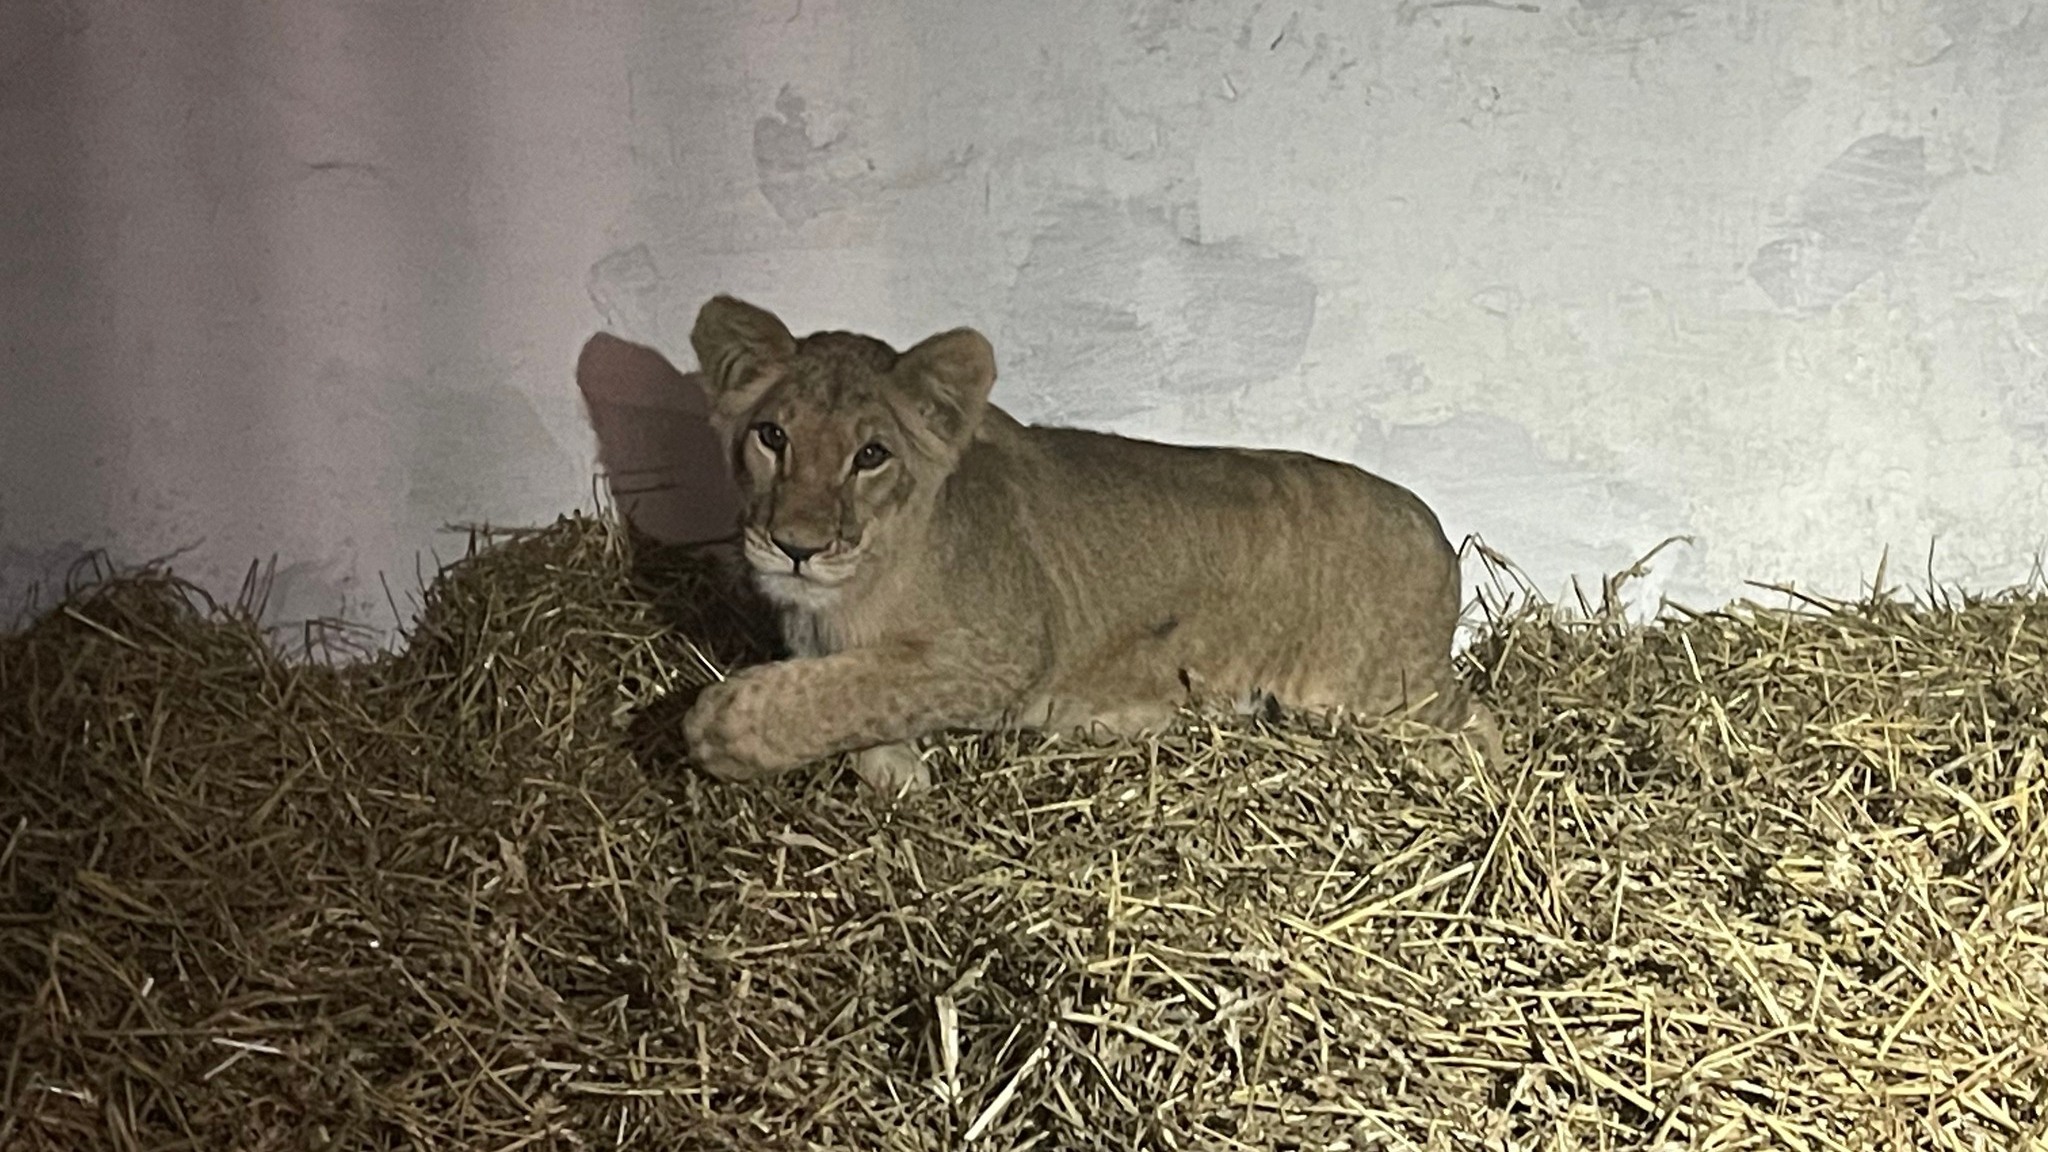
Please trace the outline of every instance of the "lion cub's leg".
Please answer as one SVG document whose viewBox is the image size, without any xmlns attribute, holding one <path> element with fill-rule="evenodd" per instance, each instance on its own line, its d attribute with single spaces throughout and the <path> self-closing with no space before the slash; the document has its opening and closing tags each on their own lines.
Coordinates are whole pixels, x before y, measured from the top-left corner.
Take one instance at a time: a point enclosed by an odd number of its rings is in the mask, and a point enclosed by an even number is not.
<svg viewBox="0 0 2048 1152">
<path fill-rule="evenodd" d="M 932 785 L 929 769 L 913 743 L 903 742 L 862 749 L 853 754 L 851 760 L 853 770 L 866 786 L 882 796 L 898 797 L 927 790 Z"/>
<path fill-rule="evenodd" d="M 711 776 L 733 780 L 761 777 L 848 752 L 904 743 L 946 728 L 975 726 L 1011 705 L 1032 672 L 1015 658 L 985 657 L 976 647 L 941 640 L 928 643 L 883 645 L 747 668 L 704 690 L 683 721 L 692 759 Z M 891 765 L 890 775 L 908 767 L 901 753 L 888 752 L 876 757 L 876 766 Z"/>
<path fill-rule="evenodd" d="M 1075 726 L 1086 737 L 1092 740 L 1130 739 L 1149 734 L 1156 734 L 1170 727 L 1177 717 L 1177 709 L 1171 702 L 1143 702 L 1096 709 L 1083 721 Z"/>
</svg>

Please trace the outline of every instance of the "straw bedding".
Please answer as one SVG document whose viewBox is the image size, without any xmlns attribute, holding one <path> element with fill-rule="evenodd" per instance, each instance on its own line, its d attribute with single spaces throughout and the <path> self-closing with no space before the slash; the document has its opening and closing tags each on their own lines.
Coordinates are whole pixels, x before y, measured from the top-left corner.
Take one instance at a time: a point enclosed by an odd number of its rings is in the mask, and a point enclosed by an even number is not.
<svg viewBox="0 0 2048 1152">
<path fill-rule="evenodd" d="M 673 732 L 689 687 L 764 650 L 755 615 L 702 559 L 638 547 L 605 519 L 569 518 L 543 531 L 486 540 L 435 579 L 405 650 L 363 661 L 281 658 L 242 604 L 214 607 L 164 572 L 92 579 L 0 648 L 0 994 L 5 1148 L 1295 1149 L 2048 1148 L 2048 765 L 2048 603 L 2032 590 L 1965 602 L 1748 605 L 1639 625 L 1527 603 L 1490 621 L 1469 651 L 1467 674 L 1500 715 L 1511 757 L 1489 768 L 1446 739 L 1396 728 L 1195 716 L 1161 739 L 1107 747 L 1028 736 L 960 738 L 935 749 L 936 793 L 895 806 L 866 802 L 840 767 L 747 788 L 694 776 Z"/>
</svg>

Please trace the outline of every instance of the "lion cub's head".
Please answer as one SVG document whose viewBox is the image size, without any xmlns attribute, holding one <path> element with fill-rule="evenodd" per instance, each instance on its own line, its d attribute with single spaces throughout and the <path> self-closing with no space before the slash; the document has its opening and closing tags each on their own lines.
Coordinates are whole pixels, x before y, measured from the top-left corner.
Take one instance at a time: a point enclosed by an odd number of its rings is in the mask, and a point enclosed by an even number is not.
<svg viewBox="0 0 2048 1152">
<path fill-rule="evenodd" d="M 846 332 L 822 332 L 796 339 L 775 315 L 731 297 L 717 296 L 704 305 L 691 332 L 714 429 L 726 447 L 744 500 L 743 539 L 745 554 L 769 597 L 800 606 L 821 606 L 845 583 L 884 559 L 927 518 L 934 497 L 978 427 L 996 372 L 992 347 L 979 333 L 962 328 L 934 336 L 899 354 L 881 340 Z"/>
</svg>

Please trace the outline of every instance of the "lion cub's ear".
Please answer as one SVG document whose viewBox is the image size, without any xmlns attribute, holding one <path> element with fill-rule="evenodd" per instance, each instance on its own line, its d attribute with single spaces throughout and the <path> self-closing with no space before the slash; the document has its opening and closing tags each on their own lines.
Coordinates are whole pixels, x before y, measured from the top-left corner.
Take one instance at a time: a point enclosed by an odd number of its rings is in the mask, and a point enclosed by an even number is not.
<svg viewBox="0 0 2048 1152">
<path fill-rule="evenodd" d="M 769 381 L 764 378 L 764 370 L 792 356 L 796 342 L 786 326 L 772 313 L 727 295 L 717 295 L 701 308 L 689 339 L 700 362 L 699 380 L 712 407 L 714 419 L 730 423 L 751 406 Z"/>
<path fill-rule="evenodd" d="M 971 439 L 980 422 L 997 373 L 994 350 L 988 340 L 974 329 L 959 328 L 927 338 L 907 351 L 898 359 L 892 375 L 909 389 L 929 427 L 948 453 L 957 454 Z"/>
</svg>

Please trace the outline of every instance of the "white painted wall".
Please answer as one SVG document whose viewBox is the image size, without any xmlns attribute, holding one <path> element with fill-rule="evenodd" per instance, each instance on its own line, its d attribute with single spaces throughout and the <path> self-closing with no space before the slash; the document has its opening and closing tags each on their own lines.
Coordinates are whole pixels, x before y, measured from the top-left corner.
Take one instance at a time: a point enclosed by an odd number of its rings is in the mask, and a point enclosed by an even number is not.
<svg viewBox="0 0 2048 1152">
<path fill-rule="evenodd" d="M 1984 588 L 2024 579 L 2048 528 L 2048 3 L 2025 0 L 1363 0 L 1293 5 L 1261 0 L 920 0 L 327 2 L 53 0 L 0 6 L 0 598 L 92 545 L 130 561 L 182 549 L 181 570 L 224 591 L 274 553 L 283 573 L 272 611 L 390 622 L 378 573 L 403 593 L 447 521 L 539 522 L 592 500 L 596 445 L 573 375 L 579 347 L 599 328 L 662 347 L 690 367 L 685 333 L 703 298 L 730 289 L 782 312 L 799 329 L 852 326 L 904 343 L 954 323 L 986 330 L 1003 364 L 997 398 L 1018 414 L 1172 438 L 1296 446 L 1350 459 L 1417 488 L 1458 536 L 1477 531 L 1556 592 L 1570 573 L 1597 578 L 1674 532 L 1698 542 L 1663 554 L 1644 590 L 1707 605 L 1766 578 L 1851 594 L 1889 546 L 1895 571 L 1920 572 L 1931 541 L 1940 577 Z"/>
</svg>

